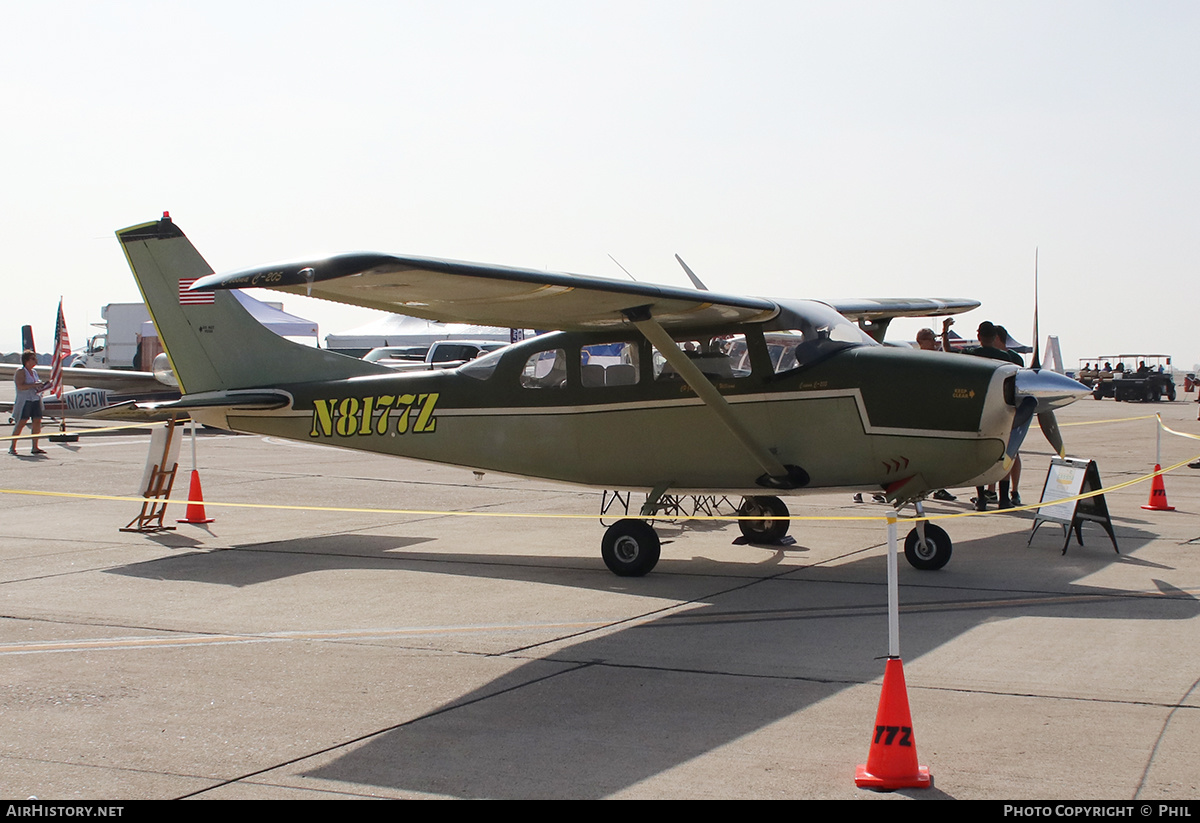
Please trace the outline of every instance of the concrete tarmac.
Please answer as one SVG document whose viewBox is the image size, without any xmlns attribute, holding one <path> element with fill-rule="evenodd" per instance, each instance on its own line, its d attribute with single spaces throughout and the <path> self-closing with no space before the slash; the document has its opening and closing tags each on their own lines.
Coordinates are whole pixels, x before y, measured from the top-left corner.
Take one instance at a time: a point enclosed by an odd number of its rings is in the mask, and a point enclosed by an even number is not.
<svg viewBox="0 0 1200 823">
<path fill-rule="evenodd" d="M 663 560 L 647 578 L 621 580 L 607 571 L 599 555 L 598 491 L 263 438 L 201 433 L 198 456 L 211 524 L 153 536 L 118 532 L 140 510 L 138 503 L 12 493 L 136 494 L 150 440 L 144 433 L 117 432 L 0 461 L 0 730 L 0 794 L 9 798 L 789 798 L 1196 799 L 1200 787 L 1200 472 L 1183 467 L 1165 478 L 1171 512 L 1145 511 L 1149 482 L 1108 493 L 1120 554 L 1094 524 L 1063 556 L 1061 527 L 1044 525 L 1028 547 L 1032 512 L 939 520 L 954 540 L 954 559 L 940 572 L 918 572 L 900 560 L 901 644 L 918 757 L 934 774 L 934 788 L 879 794 L 855 788 L 854 767 L 867 759 L 887 647 L 885 526 L 878 520 L 795 522 L 795 545 L 780 549 L 735 545 L 736 524 L 703 522 L 662 526 Z M 1148 473 L 1156 457 L 1154 420 L 1070 425 L 1160 412 L 1171 428 L 1199 433 L 1195 403 L 1132 404 L 1085 400 L 1058 414 L 1070 454 L 1096 459 L 1106 487 Z M 789 499 L 793 515 L 880 517 L 886 506 L 853 503 L 848 489 Z M 1027 503 L 1037 500 L 1051 453 L 1035 427 L 1026 441 L 1021 492 Z M 421 510 L 408 514 L 218 507 L 219 502 Z M 1200 455 L 1200 442 L 1163 435 L 1163 465 Z M 508 518 L 439 514 L 448 512 L 592 515 L 582 519 Z M 965 513 L 970 489 L 954 503 L 930 503 L 929 514 Z M 186 497 L 190 450 L 185 441 L 175 497 Z M 173 503 L 167 522 L 185 514 Z"/>
</svg>

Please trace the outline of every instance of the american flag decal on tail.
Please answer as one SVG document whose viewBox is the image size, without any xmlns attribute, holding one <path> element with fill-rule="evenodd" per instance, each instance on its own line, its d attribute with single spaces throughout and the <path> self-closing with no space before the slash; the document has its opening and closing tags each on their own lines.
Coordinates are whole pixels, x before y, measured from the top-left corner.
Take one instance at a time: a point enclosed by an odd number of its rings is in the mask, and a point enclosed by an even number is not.
<svg viewBox="0 0 1200 823">
<path fill-rule="evenodd" d="M 180 305 L 190 305 L 213 304 L 215 301 L 215 292 L 211 291 L 201 291 L 189 292 L 188 289 L 199 278 L 179 279 L 179 301 Z"/>
</svg>

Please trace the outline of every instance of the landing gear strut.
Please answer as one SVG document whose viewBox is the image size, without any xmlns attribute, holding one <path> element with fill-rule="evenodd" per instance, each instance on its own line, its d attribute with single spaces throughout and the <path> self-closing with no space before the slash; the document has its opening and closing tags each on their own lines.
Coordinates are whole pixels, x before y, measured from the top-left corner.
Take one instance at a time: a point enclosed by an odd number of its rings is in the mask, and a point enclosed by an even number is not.
<svg viewBox="0 0 1200 823">
<path fill-rule="evenodd" d="M 906 560 L 916 569 L 926 571 L 938 570 L 945 566 L 950 560 L 952 552 L 952 542 L 945 530 L 923 519 L 918 519 L 914 527 L 906 536 L 904 550 Z M 911 501 L 917 518 L 925 518 L 923 498 Z M 896 509 L 900 509 L 903 505 L 897 504 Z"/>
</svg>

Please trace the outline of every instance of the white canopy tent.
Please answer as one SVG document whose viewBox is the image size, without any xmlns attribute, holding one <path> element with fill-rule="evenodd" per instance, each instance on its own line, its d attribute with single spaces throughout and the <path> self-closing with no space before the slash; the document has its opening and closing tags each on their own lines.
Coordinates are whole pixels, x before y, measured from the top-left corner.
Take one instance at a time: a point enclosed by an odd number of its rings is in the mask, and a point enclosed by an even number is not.
<svg viewBox="0 0 1200 823">
<path fill-rule="evenodd" d="M 441 340 L 482 340 L 508 342 L 510 338 L 510 330 L 506 328 L 450 323 L 442 323 L 398 314 L 383 314 L 377 319 L 363 326 L 337 334 L 326 335 L 326 346 L 331 349 L 370 349 L 385 346 L 426 346 Z"/>
<path fill-rule="evenodd" d="M 316 347 L 319 335 L 318 324 L 314 322 L 288 313 L 279 308 L 256 299 L 237 290 L 229 291 L 252 316 L 265 326 L 281 336 L 291 338 L 301 338 L 300 342 Z M 144 339 L 158 336 L 151 321 L 142 324 L 141 334 Z"/>
</svg>

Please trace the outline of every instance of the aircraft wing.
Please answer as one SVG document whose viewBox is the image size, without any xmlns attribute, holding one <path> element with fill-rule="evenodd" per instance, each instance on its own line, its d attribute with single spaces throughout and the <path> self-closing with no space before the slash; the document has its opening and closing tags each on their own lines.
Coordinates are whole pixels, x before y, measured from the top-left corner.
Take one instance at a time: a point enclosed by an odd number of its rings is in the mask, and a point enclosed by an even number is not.
<svg viewBox="0 0 1200 823">
<path fill-rule="evenodd" d="M 559 273 L 428 258 L 396 256 L 374 253 L 345 253 L 325 259 L 285 263 L 205 277 L 193 284 L 192 291 L 257 286 L 438 321 L 538 329 L 589 330 L 626 325 L 624 310 L 646 307 L 662 326 L 677 328 L 700 327 L 726 323 L 763 322 L 778 314 L 778 304 L 773 300 Z"/>
<path fill-rule="evenodd" d="M 100 388 L 119 393 L 130 393 L 161 392 L 164 388 L 164 384 L 158 381 L 152 372 L 107 369 L 63 368 L 63 383 L 74 388 Z M 16 364 L 0 364 L 0 378 L 11 380 L 20 366 Z M 39 379 L 48 379 L 50 375 L 50 366 L 38 366 Z"/>
<path fill-rule="evenodd" d="M 670 287 L 578 275 L 429 258 L 355 252 L 314 260 L 281 263 L 204 277 L 191 286 L 191 291 L 251 287 L 268 288 L 438 321 L 539 329 L 584 330 L 626 325 L 624 310 L 646 307 L 662 326 L 679 329 L 729 323 L 766 322 L 778 314 L 781 303 L 771 299 L 721 294 L 705 290 Z M 851 320 L 877 320 L 885 318 L 948 315 L 979 307 L 978 301 L 955 299 L 830 300 L 828 304 Z"/>
<path fill-rule="evenodd" d="M 853 299 L 824 301 L 848 319 L 876 321 L 883 319 L 899 317 L 931 317 L 951 315 L 973 310 L 981 305 L 979 301 L 951 298 L 934 298 L 912 299 L 884 298 L 882 299 Z"/>
</svg>

